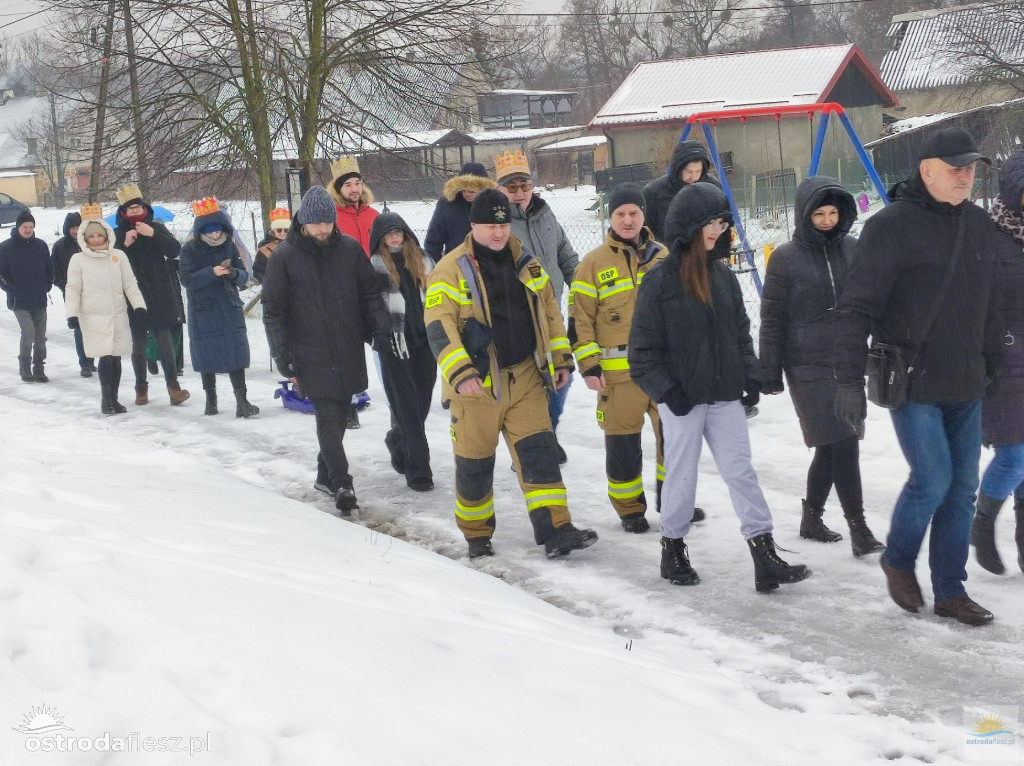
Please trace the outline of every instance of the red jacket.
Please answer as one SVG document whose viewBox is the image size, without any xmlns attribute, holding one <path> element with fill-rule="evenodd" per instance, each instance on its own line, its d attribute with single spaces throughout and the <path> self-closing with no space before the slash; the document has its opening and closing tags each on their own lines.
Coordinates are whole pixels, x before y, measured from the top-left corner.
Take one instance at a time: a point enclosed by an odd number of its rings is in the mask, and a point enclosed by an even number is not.
<svg viewBox="0 0 1024 766">
<path fill-rule="evenodd" d="M 367 204 L 361 202 L 356 206 L 349 205 L 343 206 L 337 204 L 337 226 L 341 232 L 357 240 L 369 257 L 369 247 L 370 233 L 373 220 L 380 214 L 377 210 Z"/>
</svg>

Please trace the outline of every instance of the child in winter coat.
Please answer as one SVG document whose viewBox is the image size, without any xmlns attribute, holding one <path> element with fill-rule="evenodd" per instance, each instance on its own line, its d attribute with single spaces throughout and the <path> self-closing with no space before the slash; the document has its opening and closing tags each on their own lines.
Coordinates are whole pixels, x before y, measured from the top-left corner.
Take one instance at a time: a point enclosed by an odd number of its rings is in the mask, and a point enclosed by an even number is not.
<svg viewBox="0 0 1024 766">
<path fill-rule="evenodd" d="M 88 357 L 98 357 L 98 373 L 101 389 L 101 413 L 109 415 L 125 413 L 127 409 L 117 401 L 121 372 L 121 356 L 132 353 L 132 337 L 128 313 L 128 301 L 140 320 L 145 320 L 146 305 L 125 252 L 114 248 L 115 234 L 111 226 L 102 220 L 100 205 L 85 205 L 82 210 L 83 222 L 78 231 L 79 252 L 73 255 L 68 265 L 65 298 L 68 328 L 81 331 L 84 350 Z"/>
<path fill-rule="evenodd" d="M 428 274 L 434 264 L 420 249 L 418 240 L 404 220 L 396 213 L 384 213 L 374 219 L 370 233 L 371 258 L 391 320 L 391 338 L 387 348 L 378 348 L 382 380 L 395 424 L 386 436 L 385 442 L 391 454 L 392 465 L 398 473 L 404 473 L 408 486 L 415 491 L 430 491 L 433 487 L 428 446 L 424 428 L 436 379 L 437 366 L 429 346 L 424 319 L 424 294 Z"/>
<path fill-rule="evenodd" d="M 234 230 L 230 220 L 213 197 L 192 203 L 195 219 L 191 238 L 182 247 L 179 255 L 181 284 L 185 287 L 188 301 L 187 318 L 192 366 L 201 376 L 203 388 L 206 394 L 205 415 L 217 415 L 216 373 L 228 373 L 236 400 L 236 417 L 247 418 L 258 414 L 259 408 L 248 402 L 244 371 L 250 364 L 250 355 L 243 306 L 239 292 L 249 278 L 238 249 L 233 240 Z"/>
</svg>

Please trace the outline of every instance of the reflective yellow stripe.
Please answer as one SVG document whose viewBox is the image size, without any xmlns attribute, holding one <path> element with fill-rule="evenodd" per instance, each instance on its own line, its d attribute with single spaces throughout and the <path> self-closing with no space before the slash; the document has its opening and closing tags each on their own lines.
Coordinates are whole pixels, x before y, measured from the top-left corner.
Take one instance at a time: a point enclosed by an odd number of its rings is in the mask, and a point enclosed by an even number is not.
<svg viewBox="0 0 1024 766">
<path fill-rule="evenodd" d="M 454 366 L 461 362 L 466 362 L 470 361 L 470 357 L 463 347 L 459 347 L 454 350 L 439 360 L 439 366 L 443 374 L 448 377 L 449 373 Z"/>
<path fill-rule="evenodd" d="M 636 276 L 636 283 L 638 287 L 641 283 L 643 279 L 645 272 L 641 271 Z"/>
<path fill-rule="evenodd" d="M 550 340 L 550 351 L 562 350 L 571 351 L 571 346 L 567 337 L 557 337 Z"/>
<path fill-rule="evenodd" d="M 601 349 L 596 343 L 588 343 L 577 348 L 576 353 L 577 360 L 580 361 L 596 354 L 600 353 Z"/>
<path fill-rule="evenodd" d="M 540 277 L 528 281 L 526 285 L 532 292 L 538 292 L 549 282 L 549 278 L 546 273 L 542 273 Z"/>
<path fill-rule="evenodd" d="M 641 475 L 632 480 L 627 482 L 618 482 L 608 481 L 608 494 L 611 499 L 633 499 L 643 494 L 644 490 Z"/>
<path fill-rule="evenodd" d="M 570 293 L 578 293 L 593 298 L 597 298 L 597 290 L 596 286 L 590 284 L 582 281 L 574 281 L 571 286 Z"/>
<path fill-rule="evenodd" d="M 662 464 L 657 464 L 656 469 L 656 478 L 661 481 L 664 481 L 666 474 L 665 468 Z"/>
<path fill-rule="evenodd" d="M 532 511 L 538 508 L 549 506 L 567 506 L 567 496 L 565 488 L 550 488 L 548 489 L 536 490 L 525 493 L 524 496 L 526 500 L 528 510 Z"/>
<path fill-rule="evenodd" d="M 463 293 L 451 285 L 443 282 L 436 282 L 428 287 L 425 296 L 428 302 L 427 308 L 439 303 L 439 299 L 445 296 L 449 297 L 455 303 L 461 305 L 470 305 L 472 301 L 466 297 Z M 432 297 L 435 301 L 431 302 Z"/>
<path fill-rule="evenodd" d="M 601 358 L 601 364 L 602 370 L 612 371 L 627 370 L 631 369 L 627 358 L 617 358 L 611 359 Z"/>
<path fill-rule="evenodd" d="M 620 279 L 615 282 L 600 288 L 598 292 L 598 299 L 602 300 L 614 295 L 625 291 L 634 289 L 634 285 L 632 279 Z"/>
<path fill-rule="evenodd" d="M 457 517 L 467 521 L 477 521 L 482 520 L 494 515 L 494 505 L 493 496 L 479 505 L 471 505 L 462 503 L 457 498 L 456 503 L 455 513 Z"/>
</svg>

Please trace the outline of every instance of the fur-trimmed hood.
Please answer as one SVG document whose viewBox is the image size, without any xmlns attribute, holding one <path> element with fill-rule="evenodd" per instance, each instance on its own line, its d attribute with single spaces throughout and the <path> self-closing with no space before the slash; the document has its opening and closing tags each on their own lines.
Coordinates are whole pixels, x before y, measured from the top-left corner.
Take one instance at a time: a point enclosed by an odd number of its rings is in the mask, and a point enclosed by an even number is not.
<svg viewBox="0 0 1024 766">
<path fill-rule="evenodd" d="M 375 199 L 371 190 L 364 181 L 363 186 L 362 193 L 359 200 L 362 205 L 370 206 L 374 203 Z M 336 181 L 333 179 L 327 189 L 337 205 L 344 206 L 349 206 L 348 202 L 343 200 L 340 194 L 336 188 Z"/>
<path fill-rule="evenodd" d="M 114 230 L 105 219 L 96 219 L 82 222 L 79 226 L 77 241 L 81 251 L 89 255 L 102 257 L 106 257 L 111 251 L 116 249 L 115 244 L 116 235 Z M 86 231 L 89 225 L 94 223 L 101 225 L 107 233 L 107 246 L 105 250 L 99 251 L 92 250 L 87 244 L 85 238 Z"/>
<path fill-rule="evenodd" d="M 491 179 L 472 174 L 464 174 L 452 178 L 447 181 L 443 189 L 443 196 L 450 202 L 454 202 L 458 194 L 464 191 L 470 191 L 479 192 L 485 189 L 492 188 L 497 188 L 496 182 Z"/>
</svg>

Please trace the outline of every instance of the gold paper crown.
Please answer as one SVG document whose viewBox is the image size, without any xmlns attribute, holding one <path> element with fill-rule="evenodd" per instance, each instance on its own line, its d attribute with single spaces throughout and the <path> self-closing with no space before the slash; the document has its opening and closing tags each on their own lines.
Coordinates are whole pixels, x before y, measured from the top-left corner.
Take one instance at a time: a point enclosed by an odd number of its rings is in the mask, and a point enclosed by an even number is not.
<svg viewBox="0 0 1024 766">
<path fill-rule="evenodd" d="M 195 216 L 198 217 L 215 213 L 219 211 L 219 205 L 215 197 L 207 197 L 200 200 L 191 202 L 192 209 Z"/>
<path fill-rule="evenodd" d="M 269 212 L 269 218 L 272 223 L 278 221 L 290 221 L 291 217 L 290 211 L 286 208 L 275 208 Z"/>
<path fill-rule="evenodd" d="M 336 179 L 343 175 L 350 173 L 361 174 L 357 159 L 350 156 L 340 156 L 336 161 L 331 164 L 332 177 Z"/>
<path fill-rule="evenodd" d="M 529 165 L 526 157 L 521 151 L 517 150 L 516 152 L 506 151 L 502 154 L 498 155 L 496 159 L 496 178 L 500 180 L 508 176 L 515 174 L 531 175 Z"/>
<path fill-rule="evenodd" d="M 143 195 L 139 187 L 136 183 L 130 183 L 116 190 L 116 196 L 120 205 L 123 205 L 129 201 L 135 199 L 141 199 Z"/>
<path fill-rule="evenodd" d="M 90 221 L 99 221 L 103 219 L 101 205 L 94 203 L 90 204 L 86 204 L 81 207 L 81 217 L 83 222 Z"/>
</svg>

